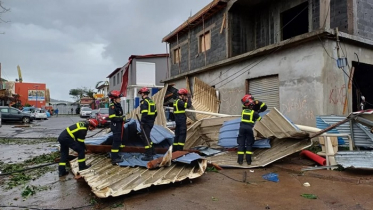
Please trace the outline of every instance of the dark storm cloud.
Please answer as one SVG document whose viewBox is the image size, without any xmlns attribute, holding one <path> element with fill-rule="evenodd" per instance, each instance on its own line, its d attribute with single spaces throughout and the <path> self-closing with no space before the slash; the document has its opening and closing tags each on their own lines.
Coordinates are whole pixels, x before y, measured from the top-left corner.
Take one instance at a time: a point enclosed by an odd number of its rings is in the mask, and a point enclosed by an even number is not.
<svg viewBox="0 0 373 210">
<path fill-rule="evenodd" d="M 97 81 L 104 80 L 108 74 L 116 68 L 125 64 L 130 55 L 135 54 L 166 53 L 165 43 L 161 43 L 162 38 L 181 24 L 192 14 L 194 14 L 210 2 L 209 0 L 116 0 L 66 0 L 62 1 L 54 0 L 2 0 L 4 6 L 11 8 L 10 12 L 3 14 L 2 18 L 12 22 L 5 24 L 0 24 L 0 32 L 5 32 L 0 38 L 0 61 L 2 65 L 2 76 L 9 80 L 13 80 L 18 77 L 16 68 L 17 64 L 21 66 L 24 81 L 46 83 L 51 92 L 51 98 L 70 100 L 68 93 L 69 89 L 80 87 L 88 87 L 93 88 Z"/>
</svg>

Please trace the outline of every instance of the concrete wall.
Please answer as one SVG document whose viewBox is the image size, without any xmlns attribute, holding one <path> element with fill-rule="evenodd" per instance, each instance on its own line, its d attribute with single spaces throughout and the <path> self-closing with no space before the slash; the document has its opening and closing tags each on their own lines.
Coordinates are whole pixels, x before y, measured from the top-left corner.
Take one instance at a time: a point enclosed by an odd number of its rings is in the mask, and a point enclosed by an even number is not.
<svg viewBox="0 0 373 210">
<path fill-rule="evenodd" d="M 357 21 L 356 25 L 357 33 L 356 35 L 369 39 L 373 40 L 373 0 L 356 0 L 357 4 L 356 3 L 357 17 Z"/>
<path fill-rule="evenodd" d="M 348 108 L 345 115 L 352 111 L 352 90 L 349 92 L 347 92 L 348 88 L 348 78 L 345 74 L 341 69 L 337 68 L 335 61 L 329 58 L 326 63 L 324 71 L 325 71 L 323 82 L 324 83 L 323 94 L 325 95 L 325 99 L 323 105 L 323 113 L 328 114 L 343 115 L 343 111 L 344 103 L 346 95 L 348 95 Z M 360 45 L 355 43 L 349 42 L 342 38 L 341 40 L 343 50 L 344 51 L 340 53 L 342 57 L 347 57 L 349 65 L 350 66 L 343 69 L 349 74 L 350 70 L 349 67 L 352 67 L 352 61 L 358 62 L 355 52 L 359 57 L 360 62 L 363 63 L 373 65 L 373 48 L 365 45 Z M 325 41 L 325 47 L 333 58 L 337 58 L 336 42 L 333 40 Z"/>
<path fill-rule="evenodd" d="M 220 34 L 221 25 L 222 23 L 225 10 L 222 10 L 209 19 L 205 20 L 204 24 L 205 25 L 201 24 L 194 28 L 187 34 L 179 35 L 177 43 L 176 40 L 170 43 L 170 57 L 173 58 L 174 49 L 178 48 L 178 42 L 181 50 L 181 60 L 180 64 L 174 64 L 173 59 L 170 60 L 171 76 L 173 76 L 189 71 L 189 70 L 199 68 L 226 58 L 226 43 L 225 36 L 226 38 L 225 30 Z M 210 30 L 211 36 L 211 48 L 206 51 L 206 63 L 205 60 L 205 53 L 199 53 L 198 47 L 199 43 L 199 36 L 202 35 L 204 30 L 206 31 Z"/>
</svg>

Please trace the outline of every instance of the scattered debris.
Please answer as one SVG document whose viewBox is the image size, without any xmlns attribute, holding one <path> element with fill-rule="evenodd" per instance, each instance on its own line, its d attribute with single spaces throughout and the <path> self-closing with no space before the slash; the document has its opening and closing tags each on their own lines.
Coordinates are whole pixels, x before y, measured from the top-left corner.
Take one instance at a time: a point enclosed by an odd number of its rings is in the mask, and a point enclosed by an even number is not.
<svg viewBox="0 0 373 210">
<path fill-rule="evenodd" d="M 269 173 L 267 174 L 266 174 L 262 176 L 263 178 L 263 179 L 274 182 L 279 182 L 278 174 L 276 173 Z"/>
<path fill-rule="evenodd" d="M 306 182 L 302 184 L 304 185 L 302 186 L 309 187 L 310 187 L 310 184 L 307 182 Z"/>
<path fill-rule="evenodd" d="M 313 194 L 301 194 L 302 197 L 309 199 L 317 199 L 317 196 Z"/>
<path fill-rule="evenodd" d="M 212 196 L 212 201 L 218 201 L 218 199 Z"/>
<path fill-rule="evenodd" d="M 302 155 L 303 155 L 314 161 L 320 165 L 325 166 L 326 164 L 326 159 L 308 150 L 304 150 L 299 154 Z"/>
</svg>

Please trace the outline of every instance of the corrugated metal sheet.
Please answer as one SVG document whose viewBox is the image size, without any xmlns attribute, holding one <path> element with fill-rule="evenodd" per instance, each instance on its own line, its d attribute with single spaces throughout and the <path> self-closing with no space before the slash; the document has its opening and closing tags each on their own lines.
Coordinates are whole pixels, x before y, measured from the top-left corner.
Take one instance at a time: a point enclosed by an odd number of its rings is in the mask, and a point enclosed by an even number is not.
<svg viewBox="0 0 373 210">
<path fill-rule="evenodd" d="M 119 166 L 124 167 L 128 166 L 133 167 L 138 166 L 146 168 L 147 166 L 148 161 L 143 161 L 140 159 L 146 155 L 143 153 L 122 153 L 122 152 L 118 154 L 122 157 L 123 162 L 119 163 Z M 156 159 L 164 156 L 162 155 L 156 154 L 158 155 L 153 156 L 155 160 Z"/>
<path fill-rule="evenodd" d="M 141 132 L 139 123 L 137 120 L 131 119 L 129 122 L 124 125 L 124 133 L 123 138 L 126 146 L 144 146 L 142 141 L 138 141 L 138 138 L 134 138 L 135 135 L 136 137 L 138 132 Z M 163 143 L 163 146 L 168 146 L 172 145 L 174 137 L 174 134 L 168 129 L 164 127 L 158 125 L 154 125 L 154 127 L 152 128 L 150 136 L 152 141 L 154 144 L 158 144 Z M 84 141 L 88 145 L 101 145 L 105 143 L 106 145 L 108 142 L 109 138 L 112 138 L 112 132 L 108 133 L 100 136 L 88 138 Z M 113 142 L 111 141 L 108 143 L 110 144 Z"/>
<path fill-rule="evenodd" d="M 254 98 L 265 102 L 269 110 L 275 107 L 279 108 L 279 80 L 277 75 L 275 76 L 265 77 L 261 78 L 251 79 L 249 81 L 249 91 L 254 97 Z"/>
<path fill-rule="evenodd" d="M 369 169 L 373 169 L 373 152 L 371 151 L 339 151 L 335 156 L 336 163 L 340 165 L 345 168 L 356 168 Z"/>
<path fill-rule="evenodd" d="M 252 161 L 251 165 L 247 165 L 244 161 L 244 165 L 239 165 L 237 162 L 237 152 L 232 151 L 221 154 L 215 155 L 217 156 L 208 157 L 207 160 L 219 165 L 219 166 L 224 167 L 247 168 L 263 167 L 267 165 L 294 153 L 298 152 L 311 146 L 312 144 L 311 140 L 284 139 L 275 139 L 271 141 L 271 149 L 255 149 L 252 157 Z"/>
<path fill-rule="evenodd" d="M 356 146 L 373 148 L 373 135 L 369 134 L 368 136 L 369 131 L 370 132 L 368 128 L 358 123 L 353 123 L 353 139 L 355 143 Z M 343 116 L 339 116 L 331 115 L 329 116 L 317 116 L 316 118 L 317 128 L 324 129 L 329 126 L 339 122 L 345 119 L 347 117 Z M 337 133 L 350 134 L 351 136 L 350 126 L 350 122 L 347 122 L 337 127 L 330 132 L 331 133 Z M 345 145 L 348 145 L 348 139 L 343 137 L 343 138 Z"/>
<path fill-rule="evenodd" d="M 174 160 L 176 162 L 184 163 L 189 164 L 191 164 L 193 161 L 201 159 L 205 159 L 198 154 L 196 153 L 189 153 L 185 155 Z"/>
<path fill-rule="evenodd" d="M 255 123 L 254 130 L 254 135 L 255 137 L 259 137 L 261 136 L 265 138 L 271 138 L 269 139 L 276 138 L 280 139 L 287 138 L 293 138 L 302 139 L 306 138 L 310 135 L 309 134 L 300 130 L 292 123 L 279 111 L 275 108 L 273 108 L 269 113 L 264 116 L 261 120 Z"/>
<path fill-rule="evenodd" d="M 164 167 L 157 169 L 151 170 L 141 167 L 125 167 L 113 166 L 110 159 L 109 159 L 103 155 L 95 154 L 90 154 L 86 156 L 86 164 L 92 164 L 91 168 L 80 172 L 80 174 L 91 188 L 93 193 L 98 197 L 105 198 L 110 196 L 114 197 L 127 194 L 131 192 L 147 188 L 153 185 L 162 185 L 181 181 L 185 179 L 192 179 L 197 178 L 203 175 L 207 166 L 207 160 L 198 160 L 196 164 L 185 164 L 177 163 L 179 164 L 172 163 L 172 165 L 168 167 Z M 77 176 L 78 168 L 78 163 L 76 158 L 70 162 L 72 168 L 72 172 Z"/>
<path fill-rule="evenodd" d="M 227 148 L 233 148 L 237 146 L 237 138 L 238 136 L 241 119 L 242 118 L 238 118 L 236 119 L 224 122 L 220 130 L 219 131 L 219 136 L 218 145 Z M 253 147 L 256 148 L 270 148 L 269 140 L 267 139 L 257 139 L 254 143 Z M 259 114 L 263 117 L 266 114 L 269 112 L 264 112 Z"/>
<path fill-rule="evenodd" d="M 245 165 L 240 166 L 237 162 L 237 152 L 232 152 L 220 153 L 215 156 L 209 157 L 208 160 L 225 167 L 253 168 L 254 167 L 265 166 L 277 160 L 304 149 L 312 145 L 312 141 L 306 138 L 310 135 L 308 133 L 302 132 L 279 112 L 275 107 L 254 126 L 254 130 L 260 122 L 260 132 L 266 134 L 268 137 L 273 136 L 278 137 L 271 141 L 271 149 L 258 149 L 254 150 L 253 161 L 251 166 Z M 185 148 L 188 149 L 200 145 L 204 145 L 211 146 L 215 145 L 218 140 L 218 136 L 217 134 L 224 122 L 236 119 L 236 117 L 220 117 L 218 118 L 212 118 L 200 120 L 188 129 L 186 145 Z"/>
</svg>

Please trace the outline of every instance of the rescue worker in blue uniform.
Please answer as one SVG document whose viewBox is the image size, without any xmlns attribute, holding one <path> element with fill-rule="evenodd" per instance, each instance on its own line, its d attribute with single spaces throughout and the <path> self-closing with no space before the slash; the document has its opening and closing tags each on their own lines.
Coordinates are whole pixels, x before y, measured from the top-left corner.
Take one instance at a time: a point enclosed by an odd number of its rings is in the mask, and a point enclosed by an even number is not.
<svg viewBox="0 0 373 210">
<path fill-rule="evenodd" d="M 247 95 L 245 95 L 241 100 L 244 106 L 241 115 L 241 119 L 239 131 L 239 134 L 237 138 L 238 150 L 237 155 L 238 153 L 238 161 L 237 159 L 238 164 L 242 165 L 243 163 L 244 156 L 246 153 L 246 161 L 248 165 L 251 165 L 252 159 L 251 157 L 253 153 L 252 148 L 253 143 L 254 145 L 254 136 L 253 131 L 254 123 L 257 121 L 261 120 L 261 118 L 258 112 L 254 111 L 255 102 Z"/>
<path fill-rule="evenodd" d="M 109 111 L 110 127 L 113 134 L 113 141 L 111 151 L 111 156 L 112 164 L 114 165 L 118 163 L 122 162 L 122 158 L 119 156 L 119 152 L 120 148 L 122 148 L 126 145 L 122 145 L 122 140 L 123 122 L 125 121 L 125 117 L 123 115 L 123 110 L 120 103 L 120 99 L 123 95 L 119 91 L 115 90 L 112 90 L 108 95 L 111 100 L 111 102 L 109 105 Z"/>
<path fill-rule="evenodd" d="M 98 123 L 96 119 L 90 119 L 85 122 L 79 122 L 75 124 L 68 127 L 59 135 L 58 140 L 60 144 L 60 149 L 61 155 L 58 169 L 59 171 L 59 178 L 68 174 L 66 170 L 66 165 L 68 158 L 69 152 L 69 148 L 73 149 L 74 151 L 78 153 L 78 161 L 79 171 L 87 169 L 91 166 L 86 166 L 85 159 L 85 145 L 84 141 L 88 130 L 93 130 L 97 127 Z"/>
<path fill-rule="evenodd" d="M 182 151 L 185 144 L 187 127 L 186 122 L 187 122 L 187 118 L 185 113 L 185 109 L 190 108 L 192 104 L 190 96 L 188 98 L 188 92 L 187 90 L 182 88 L 178 90 L 178 99 L 175 100 L 173 104 L 173 112 L 175 120 L 176 125 L 175 130 L 175 135 L 173 145 L 173 151 Z"/>
<path fill-rule="evenodd" d="M 137 92 L 141 95 L 142 99 L 140 103 L 141 122 L 140 122 L 144 130 L 144 134 L 143 131 L 141 137 L 146 146 L 145 147 L 145 156 L 141 160 L 145 161 L 149 161 L 153 160 L 153 156 L 155 155 L 155 149 L 154 151 L 153 143 L 150 136 L 151 131 L 154 125 L 155 120 L 157 116 L 157 111 L 155 102 L 148 96 L 150 92 L 148 88 L 144 87 Z"/>
<path fill-rule="evenodd" d="M 245 96 L 251 100 L 253 100 L 254 104 L 253 110 L 256 112 L 261 113 L 259 112 L 263 112 L 267 110 L 267 106 L 264 102 L 257 100 L 255 100 L 253 96 L 250 94 L 246 94 Z M 245 108 L 244 104 L 243 106 L 243 110 Z"/>
</svg>

